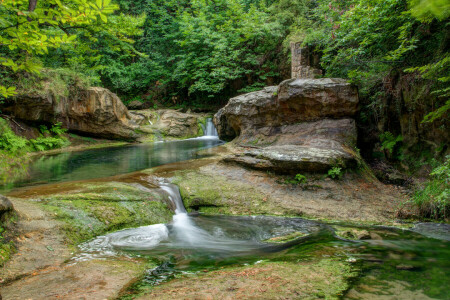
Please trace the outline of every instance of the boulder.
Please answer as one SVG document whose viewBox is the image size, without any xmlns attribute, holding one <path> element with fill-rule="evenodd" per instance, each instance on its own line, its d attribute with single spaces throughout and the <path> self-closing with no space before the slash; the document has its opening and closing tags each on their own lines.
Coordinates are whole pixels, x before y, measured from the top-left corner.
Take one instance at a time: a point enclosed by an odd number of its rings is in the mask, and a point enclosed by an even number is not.
<svg viewBox="0 0 450 300">
<path fill-rule="evenodd" d="M 180 111 L 167 109 L 153 110 L 145 110 L 133 111 L 131 112 L 136 121 L 140 126 L 140 131 L 149 134 L 159 134 L 173 138 L 185 138 L 198 136 L 201 133 L 200 128 L 200 124 L 206 119 L 206 115 L 193 113 L 184 113 Z"/>
<path fill-rule="evenodd" d="M 356 165 L 356 161 L 353 153 L 335 149 L 317 148 L 316 147 L 292 145 L 283 145 L 281 146 L 270 146 L 246 151 L 242 154 L 238 154 L 226 157 L 223 161 L 228 162 L 232 162 L 256 169 L 267 170 L 285 174 L 295 174 L 301 172 L 325 172 L 333 166 L 345 167 L 352 167 Z"/>
<path fill-rule="evenodd" d="M 84 91 L 80 91 L 67 97 L 56 98 L 50 94 L 45 97 L 36 95 L 23 96 L 18 96 L 17 100 L 4 107 L 3 110 L 18 119 L 27 121 L 52 123 L 61 122 L 68 130 L 105 138 L 112 138 L 133 140 L 139 136 L 134 130 L 138 128 L 134 120 L 121 100 L 113 93 L 107 89 L 98 87 L 93 87 Z"/>
<path fill-rule="evenodd" d="M 161 132 L 166 135 L 174 137 L 190 137 L 198 135 L 199 129 L 198 118 L 191 114 L 170 110 L 164 110 L 160 115 L 157 125 Z"/>
<path fill-rule="evenodd" d="M 9 216 L 14 212 L 14 208 L 13 205 L 9 199 L 4 196 L 0 195 L 0 224 L 5 222 L 8 217 Z"/>
<path fill-rule="evenodd" d="M 8 212 L 13 210 L 13 205 L 10 201 L 9 199 L 2 195 L 0 195 L 0 217 L 3 213 Z"/>
<path fill-rule="evenodd" d="M 141 109 L 145 106 L 144 105 L 141 101 L 135 100 L 134 100 L 127 104 L 128 109 L 137 110 Z"/>
<path fill-rule="evenodd" d="M 228 140 L 259 127 L 276 127 L 308 121 L 320 120 L 325 118 L 336 119 L 352 117 L 356 114 L 358 107 L 358 93 L 356 88 L 342 79 L 326 78 L 319 79 L 292 79 L 284 81 L 278 86 L 267 87 L 260 91 L 250 93 L 231 98 L 226 106 L 217 113 L 214 120 L 220 138 Z"/>
<path fill-rule="evenodd" d="M 256 169 L 264 169 L 282 173 L 323 172 L 335 166 L 346 167 L 356 166 L 356 155 L 355 151 L 357 132 L 354 117 L 358 108 L 358 93 L 356 88 L 342 79 L 323 78 L 321 79 L 292 79 L 284 81 L 278 86 L 267 87 L 260 91 L 250 93 L 231 98 L 226 106 L 220 110 L 213 118 L 220 138 L 226 140 L 234 140 L 238 146 L 250 148 L 249 150 L 238 149 L 237 154 L 226 157 L 223 161 L 236 163 Z"/>
</svg>

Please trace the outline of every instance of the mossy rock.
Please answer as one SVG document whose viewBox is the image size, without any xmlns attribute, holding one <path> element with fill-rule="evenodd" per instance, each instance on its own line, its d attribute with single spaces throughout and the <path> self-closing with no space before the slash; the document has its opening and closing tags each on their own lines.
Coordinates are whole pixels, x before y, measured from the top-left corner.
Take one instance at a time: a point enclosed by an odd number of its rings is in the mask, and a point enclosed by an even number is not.
<svg viewBox="0 0 450 300">
<path fill-rule="evenodd" d="M 264 240 L 264 242 L 269 243 L 285 243 L 296 239 L 302 237 L 306 236 L 308 234 L 301 232 L 297 231 L 283 236 L 279 236 Z"/>
<path fill-rule="evenodd" d="M 45 209 L 53 214 L 57 218 L 65 222 L 64 230 L 68 239 L 69 243 L 74 245 L 105 233 L 126 228 L 169 222 L 172 218 L 173 213 L 163 196 L 159 193 L 157 189 L 142 189 L 132 184 L 112 182 L 106 183 L 95 183 L 85 185 L 75 192 L 71 192 L 63 194 L 51 195 L 42 199 Z"/>
<path fill-rule="evenodd" d="M 189 210 L 197 210 L 204 213 L 211 214 L 223 214 L 240 215 L 257 214 L 280 215 L 294 215 L 295 213 L 279 207 L 266 200 L 269 196 L 262 193 L 255 187 L 241 182 L 237 180 L 232 180 L 221 175 L 209 176 L 196 171 L 181 171 L 173 178 L 173 182 L 179 186 L 181 195 L 183 199 L 185 207 Z"/>
<path fill-rule="evenodd" d="M 214 294 L 216 298 L 225 299 L 277 299 L 281 298 L 286 299 L 340 299 L 350 286 L 349 281 L 358 275 L 350 264 L 336 259 L 327 258 L 316 261 L 295 263 L 291 262 L 263 262 L 249 266 L 232 267 L 205 273 L 199 273 L 187 275 L 162 284 L 153 288 L 150 294 L 137 299 L 175 299 L 179 298 L 194 299 L 202 299 Z"/>
</svg>

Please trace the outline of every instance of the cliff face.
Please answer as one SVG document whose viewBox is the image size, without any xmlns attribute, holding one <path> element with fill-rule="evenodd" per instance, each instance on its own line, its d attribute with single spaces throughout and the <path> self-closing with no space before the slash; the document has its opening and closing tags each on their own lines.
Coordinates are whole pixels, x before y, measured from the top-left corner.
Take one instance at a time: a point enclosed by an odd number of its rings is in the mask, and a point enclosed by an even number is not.
<svg viewBox="0 0 450 300">
<path fill-rule="evenodd" d="M 61 122 L 64 127 L 72 131 L 78 132 L 100 137 L 118 139 L 126 139 L 133 140 L 139 136 L 134 132 L 138 127 L 132 116 L 117 95 L 107 89 L 98 87 L 93 87 L 70 96 L 57 99 L 49 94 L 47 97 L 37 96 L 21 96 L 12 103 L 2 109 L 2 110 L 18 119 L 26 121 L 47 122 L 52 123 Z"/>
<path fill-rule="evenodd" d="M 233 162 L 260 169 L 268 169 L 281 172 L 292 173 L 304 171 L 324 171 L 334 166 L 348 167 L 355 164 L 356 129 L 354 117 L 358 109 L 358 94 L 356 88 L 342 79 L 321 78 L 323 79 L 296 79 L 286 80 L 276 87 L 268 87 L 260 91 L 250 93 L 233 98 L 215 115 L 214 119 L 220 138 L 229 140 L 235 139 L 236 143 L 243 146 L 251 146 L 251 150 L 244 151 L 242 155 L 229 156 L 226 161 Z"/>
</svg>

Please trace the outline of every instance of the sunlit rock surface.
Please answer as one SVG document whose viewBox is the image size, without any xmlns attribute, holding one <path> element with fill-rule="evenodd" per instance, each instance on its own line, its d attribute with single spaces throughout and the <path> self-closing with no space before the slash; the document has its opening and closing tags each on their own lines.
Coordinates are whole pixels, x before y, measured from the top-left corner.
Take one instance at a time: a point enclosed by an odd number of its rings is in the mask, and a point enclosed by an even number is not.
<svg viewBox="0 0 450 300">
<path fill-rule="evenodd" d="M 137 125 L 129 112 L 118 96 L 107 89 L 98 87 L 92 87 L 85 91 L 80 91 L 67 97 L 62 97 L 56 98 L 50 95 L 46 97 L 35 95 L 20 96 L 18 101 L 14 101 L 10 105 L 3 108 L 4 111 L 9 113 L 18 119 L 27 121 L 52 123 L 61 122 L 65 128 L 73 131 L 106 138 L 135 139 L 139 136 L 135 131 Z"/>
<path fill-rule="evenodd" d="M 229 140 L 235 139 L 238 146 L 251 148 L 238 154 L 225 158 L 225 161 L 238 163 L 250 167 L 288 173 L 304 171 L 311 172 L 322 172 L 334 166 L 350 167 L 355 165 L 356 154 L 355 150 L 357 133 L 354 118 L 358 108 L 358 93 L 356 88 L 343 79 L 323 78 L 321 79 L 292 79 L 282 82 L 279 86 L 267 87 L 262 90 L 234 97 L 215 115 L 214 119 L 219 135 L 222 139 Z"/>
</svg>

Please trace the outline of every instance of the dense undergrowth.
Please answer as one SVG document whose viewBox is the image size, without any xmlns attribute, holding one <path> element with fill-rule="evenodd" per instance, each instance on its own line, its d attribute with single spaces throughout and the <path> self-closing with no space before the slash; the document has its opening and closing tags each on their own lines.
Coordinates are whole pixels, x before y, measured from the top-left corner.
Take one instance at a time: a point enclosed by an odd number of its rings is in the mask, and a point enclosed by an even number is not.
<svg viewBox="0 0 450 300">
<path fill-rule="evenodd" d="M 26 175 L 28 163 L 29 163 L 30 159 L 27 153 L 31 152 L 42 151 L 53 149 L 60 148 L 69 144 L 69 142 L 65 136 L 66 129 L 62 128 L 60 123 L 54 125 L 50 128 L 44 125 L 40 125 L 39 129 L 39 133 L 37 137 L 33 139 L 27 139 L 19 136 L 14 133 L 5 119 L 0 118 L 0 185 L 14 180 L 19 177 Z"/>
</svg>

